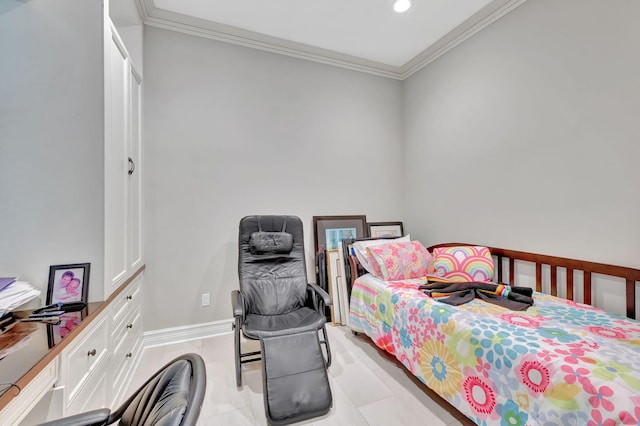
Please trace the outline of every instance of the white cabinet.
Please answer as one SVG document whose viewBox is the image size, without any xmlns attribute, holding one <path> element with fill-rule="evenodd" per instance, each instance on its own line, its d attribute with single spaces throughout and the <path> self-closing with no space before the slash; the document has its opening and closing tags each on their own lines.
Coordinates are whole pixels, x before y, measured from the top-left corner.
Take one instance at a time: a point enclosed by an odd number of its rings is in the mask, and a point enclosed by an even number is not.
<svg viewBox="0 0 640 426">
<path fill-rule="evenodd" d="M 66 347 L 60 355 L 60 370 L 58 386 L 63 388 L 63 414 L 67 416 L 99 408 L 109 407 L 114 408 L 126 397 L 125 393 L 133 373 L 142 345 L 143 330 L 142 326 L 141 305 L 143 286 L 143 273 L 141 273 L 109 301 L 108 305 L 71 344 Z"/>
<path fill-rule="evenodd" d="M 143 264 L 142 213 L 142 103 L 142 79 L 132 65 L 129 69 L 130 105 L 130 133 L 129 144 L 130 174 L 128 171 L 128 187 L 129 191 L 128 222 L 128 267 L 129 271 L 135 271 Z"/>
<path fill-rule="evenodd" d="M 105 296 L 111 294 L 125 277 L 128 269 L 127 260 L 127 224 L 128 212 L 127 208 L 128 162 L 128 137 L 127 133 L 128 121 L 127 95 L 128 95 L 127 85 L 129 73 L 126 50 L 115 30 L 112 26 L 106 45 L 105 66 L 105 269 Z"/>
<path fill-rule="evenodd" d="M 108 397 L 107 370 L 103 368 L 93 375 L 90 382 L 87 382 L 85 386 L 83 387 L 81 396 L 68 406 L 66 410 L 66 416 L 82 413 L 96 409 L 103 408 L 108 406 Z"/>
<path fill-rule="evenodd" d="M 142 167 L 141 148 L 142 136 L 141 132 L 142 108 L 142 79 L 133 66 L 125 46 L 116 29 L 109 18 L 105 16 L 105 119 L 105 288 L 104 292 L 105 298 L 114 291 L 143 263 L 142 236 L 142 182 L 141 175 Z"/>
<path fill-rule="evenodd" d="M 102 313 L 97 319 L 92 322 L 74 342 L 65 348 L 61 354 L 61 378 L 60 382 L 64 387 L 64 416 L 76 414 L 85 408 L 89 410 L 108 406 L 108 390 L 105 383 L 102 379 L 108 363 L 109 355 L 109 344 L 108 313 Z M 88 393 L 94 393 L 101 396 L 90 401 L 86 401 Z"/>
<path fill-rule="evenodd" d="M 116 405 L 124 399 L 132 371 L 142 347 L 143 330 L 142 325 L 142 288 L 143 278 L 141 274 L 112 302 L 111 321 L 112 326 L 110 339 L 111 355 L 109 370 L 111 388 L 110 392 L 112 405 Z"/>
</svg>

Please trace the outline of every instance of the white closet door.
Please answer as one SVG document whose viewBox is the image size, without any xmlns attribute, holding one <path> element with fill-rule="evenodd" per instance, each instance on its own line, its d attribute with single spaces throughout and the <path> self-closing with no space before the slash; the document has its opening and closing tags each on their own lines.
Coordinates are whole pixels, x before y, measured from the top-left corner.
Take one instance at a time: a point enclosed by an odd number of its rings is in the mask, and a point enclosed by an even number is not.
<svg viewBox="0 0 640 426">
<path fill-rule="evenodd" d="M 142 157 L 141 153 L 142 131 L 141 127 L 142 119 L 142 82 L 140 77 L 133 67 L 130 67 L 130 122 L 131 134 L 129 146 L 129 208 L 128 212 L 129 234 L 128 232 L 129 246 L 129 270 L 133 271 L 143 264 L 142 232 Z"/>
<path fill-rule="evenodd" d="M 105 61 L 107 62 L 105 69 L 105 297 L 112 293 L 120 284 L 126 275 L 128 256 L 127 252 L 128 204 L 127 188 L 128 184 L 128 157 L 127 152 L 129 143 L 128 108 L 129 89 L 128 80 L 130 74 L 126 50 L 116 32 L 112 30 L 111 38 L 106 49 Z"/>
</svg>

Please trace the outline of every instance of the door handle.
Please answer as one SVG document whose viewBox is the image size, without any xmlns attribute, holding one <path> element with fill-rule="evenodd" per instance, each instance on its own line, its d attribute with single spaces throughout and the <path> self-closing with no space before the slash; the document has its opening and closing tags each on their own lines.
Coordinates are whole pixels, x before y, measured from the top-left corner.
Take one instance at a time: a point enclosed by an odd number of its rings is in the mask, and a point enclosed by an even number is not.
<svg viewBox="0 0 640 426">
<path fill-rule="evenodd" d="M 135 169 L 135 164 L 132 158 L 130 157 L 128 157 L 129 166 L 128 175 L 130 176 L 134 173 Z"/>
</svg>

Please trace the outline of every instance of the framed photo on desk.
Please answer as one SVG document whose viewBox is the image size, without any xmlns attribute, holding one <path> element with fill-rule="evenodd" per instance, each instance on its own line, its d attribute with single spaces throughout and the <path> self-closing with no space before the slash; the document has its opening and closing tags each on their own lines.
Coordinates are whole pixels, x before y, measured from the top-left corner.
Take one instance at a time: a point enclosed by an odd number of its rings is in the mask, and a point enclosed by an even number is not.
<svg viewBox="0 0 640 426">
<path fill-rule="evenodd" d="M 84 263 L 81 264 L 54 265 L 50 266 L 49 278 L 47 296 L 47 304 L 62 302 L 87 302 L 88 296 L 90 267 L 90 263 Z"/>
</svg>

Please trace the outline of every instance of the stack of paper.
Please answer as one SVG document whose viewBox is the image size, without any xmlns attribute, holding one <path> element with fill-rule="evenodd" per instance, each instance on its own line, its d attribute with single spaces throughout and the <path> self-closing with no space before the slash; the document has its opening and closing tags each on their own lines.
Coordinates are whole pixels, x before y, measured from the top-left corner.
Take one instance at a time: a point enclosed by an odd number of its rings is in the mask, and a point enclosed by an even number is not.
<svg viewBox="0 0 640 426">
<path fill-rule="evenodd" d="M 0 315 L 13 310 L 35 298 L 40 296 L 41 292 L 30 285 L 29 283 L 21 281 L 13 281 L 0 290 Z"/>
<path fill-rule="evenodd" d="M 0 278 L 0 291 L 1 291 L 9 285 L 16 281 L 16 278 L 14 277 L 11 277 L 7 278 Z"/>
</svg>

